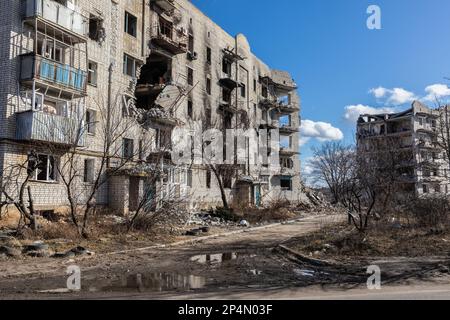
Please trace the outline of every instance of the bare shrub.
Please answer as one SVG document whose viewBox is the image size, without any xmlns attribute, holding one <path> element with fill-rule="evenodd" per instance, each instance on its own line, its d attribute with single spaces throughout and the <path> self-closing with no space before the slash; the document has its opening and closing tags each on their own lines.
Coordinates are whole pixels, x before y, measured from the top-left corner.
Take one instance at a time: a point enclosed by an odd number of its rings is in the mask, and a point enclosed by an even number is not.
<svg viewBox="0 0 450 320">
<path fill-rule="evenodd" d="M 252 223 L 259 223 L 273 221 L 284 221 L 295 218 L 297 216 L 290 210 L 291 204 L 289 201 L 282 199 L 277 199 L 272 201 L 265 207 L 261 209 L 254 208 L 245 210 L 241 214 L 242 218 Z"/>
<path fill-rule="evenodd" d="M 407 207 L 407 210 L 415 221 L 418 226 L 425 227 L 441 227 L 449 225 L 450 209 L 450 202 L 448 198 L 444 196 L 438 196 L 434 197 L 420 198 L 411 201 Z"/>
<path fill-rule="evenodd" d="M 184 207 L 182 203 L 172 202 L 165 202 L 160 207 L 155 210 L 151 211 L 143 211 L 141 215 L 136 216 L 131 226 L 130 230 L 148 232 L 155 231 L 155 230 L 167 232 L 172 233 L 181 226 L 187 223 L 189 216 L 188 212 Z"/>
<path fill-rule="evenodd" d="M 67 223 L 48 223 L 46 224 L 42 224 L 37 230 L 27 229 L 23 229 L 20 234 L 20 238 L 28 240 L 42 240 L 40 239 L 49 240 L 61 239 L 78 240 L 80 239 L 77 229 L 71 224 Z"/>
</svg>

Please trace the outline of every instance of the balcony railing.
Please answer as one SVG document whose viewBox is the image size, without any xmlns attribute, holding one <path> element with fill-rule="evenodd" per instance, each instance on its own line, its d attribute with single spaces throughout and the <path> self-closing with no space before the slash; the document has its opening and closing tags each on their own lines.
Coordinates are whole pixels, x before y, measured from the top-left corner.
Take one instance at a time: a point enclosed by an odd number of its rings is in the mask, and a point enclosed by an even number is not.
<svg viewBox="0 0 450 320">
<path fill-rule="evenodd" d="M 154 3 L 157 5 L 166 12 L 171 12 L 175 10 L 175 7 L 174 0 L 152 0 L 149 2 Z"/>
<path fill-rule="evenodd" d="M 280 149 L 279 154 L 283 156 L 289 157 L 294 156 L 300 153 L 292 147 L 280 147 Z"/>
<path fill-rule="evenodd" d="M 289 124 L 285 124 L 280 127 L 280 131 L 281 133 L 292 134 L 299 132 L 299 128 Z"/>
<path fill-rule="evenodd" d="M 85 38 L 88 33 L 88 19 L 79 13 L 55 1 L 49 0 L 25 0 L 24 5 L 24 14 L 25 18 L 40 17 L 59 26 Z"/>
<path fill-rule="evenodd" d="M 188 49 L 187 48 L 188 39 L 186 34 L 181 30 L 176 29 L 169 23 L 162 22 L 150 28 L 150 37 L 153 44 L 164 49 L 169 52 L 176 55 L 178 54 L 187 53 Z"/>
<path fill-rule="evenodd" d="M 300 109 L 297 105 L 288 103 L 280 102 L 279 103 L 276 109 L 278 113 L 283 114 L 290 114 L 295 113 L 300 111 Z"/>
<path fill-rule="evenodd" d="M 18 140 L 29 141 L 35 141 L 66 145 L 76 146 L 80 147 L 85 145 L 85 138 L 83 125 L 81 121 L 75 119 L 38 111 L 33 111 L 22 112 L 17 114 L 16 123 L 16 137 Z"/>
<path fill-rule="evenodd" d="M 87 73 L 86 71 L 72 67 L 68 65 L 57 62 L 32 54 L 30 55 L 23 55 L 21 58 L 21 81 L 38 80 L 43 81 L 51 85 L 56 86 L 60 89 L 66 89 L 82 96 L 86 95 Z"/>
</svg>

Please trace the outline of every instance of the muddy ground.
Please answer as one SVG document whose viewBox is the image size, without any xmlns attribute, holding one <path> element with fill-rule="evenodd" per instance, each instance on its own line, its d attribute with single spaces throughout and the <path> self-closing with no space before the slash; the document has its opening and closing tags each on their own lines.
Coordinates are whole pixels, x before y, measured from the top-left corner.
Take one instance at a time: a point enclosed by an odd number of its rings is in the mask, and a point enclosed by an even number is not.
<svg viewBox="0 0 450 320">
<path fill-rule="evenodd" d="M 146 250 L 71 259 L 28 259 L 24 261 L 9 259 L 0 263 L 0 298 L 11 298 L 63 299 L 72 298 L 175 298 L 179 296 L 187 297 L 204 294 L 213 297 L 233 292 L 248 293 L 247 298 L 264 298 L 265 293 L 276 288 L 308 288 L 314 286 L 324 288 L 340 288 L 347 289 L 365 286 L 367 279 L 366 270 L 369 265 L 378 263 L 383 273 L 383 283 L 391 285 L 406 285 L 419 283 L 438 284 L 449 284 L 448 269 L 443 268 L 450 265 L 447 257 L 398 258 L 392 257 L 385 259 L 366 257 L 334 265 L 317 266 L 300 260 L 277 249 L 280 244 L 287 244 L 295 238 L 305 235 L 342 220 L 342 217 L 329 216 L 307 218 L 299 222 L 212 239 L 200 243 L 183 245 L 171 248 Z M 66 269 L 70 265 L 80 266 L 82 290 L 78 292 L 65 292 L 67 278 Z"/>
</svg>

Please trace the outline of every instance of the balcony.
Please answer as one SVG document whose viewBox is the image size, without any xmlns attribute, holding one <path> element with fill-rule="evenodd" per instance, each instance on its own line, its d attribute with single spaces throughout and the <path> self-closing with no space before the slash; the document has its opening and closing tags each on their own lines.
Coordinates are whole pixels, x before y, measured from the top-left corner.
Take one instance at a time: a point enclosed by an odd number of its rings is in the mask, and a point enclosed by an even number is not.
<svg viewBox="0 0 450 320">
<path fill-rule="evenodd" d="M 26 141 L 34 141 L 73 146 L 74 145 L 81 147 L 85 145 L 85 139 L 81 122 L 75 119 L 47 113 L 38 111 L 29 111 L 18 113 L 16 116 L 16 139 Z"/>
<path fill-rule="evenodd" d="M 240 84 L 236 81 L 231 73 L 228 73 L 222 72 L 221 76 L 219 80 L 220 85 L 229 89 L 232 90 L 237 88 L 240 87 Z"/>
<path fill-rule="evenodd" d="M 163 49 L 168 52 L 175 55 L 186 53 L 188 52 L 187 43 L 188 43 L 187 36 L 182 30 L 175 29 L 171 23 L 165 22 L 160 22 L 159 24 L 151 28 L 150 35 L 151 41 L 153 45 Z"/>
<path fill-rule="evenodd" d="M 299 128 L 288 124 L 286 125 L 282 125 L 279 130 L 280 130 L 280 133 L 285 134 L 292 134 L 297 133 L 299 132 Z"/>
<path fill-rule="evenodd" d="M 296 155 L 300 153 L 292 148 L 280 147 L 280 151 L 279 152 L 280 156 L 291 157 Z"/>
<path fill-rule="evenodd" d="M 176 7 L 175 8 L 174 0 L 151 0 L 150 2 L 155 4 L 163 10 L 165 11 L 163 12 L 169 12 L 169 13 L 174 11 Z"/>
<path fill-rule="evenodd" d="M 278 120 L 274 120 L 268 119 L 270 120 L 261 120 L 260 124 L 260 128 L 263 129 L 275 129 L 279 128 L 279 122 Z"/>
<path fill-rule="evenodd" d="M 25 83 L 35 80 L 44 85 L 53 87 L 58 90 L 65 91 L 71 94 L 75 98 L 86 96 L 87 72 L 82 70 L 32 54 L 29 54 L 21 56 L 21 67 L 20 80 Z"/>
<path fill-rule="evenodd" d="M 88 27 L 89 23 L 87 18 L 74 10 L 64 5 L 52 0 L 25 0 L 24 5 L 24 18 L 29 21 L 33 18 L 39 18 L 44 20 L 57 28 L 61 28 L 77 37 L 81 38 L 85 40 L 88 33 Z"/>
<path fill-rule="evenodd" d="M 278 107 L 279 105 L 276 99 L 272 99 L 266 98 L 263 97 L 260 102 L 259 104 L 262 109 L 270 109 Z"/>
<path fill-rule="evenodd" d="M 261 82 L 274 87 L 276 89 L 287 92 L 293 91 L 298 89 L 298 85 L 290 78 L 285 75 L 283 77 L 279 76 L 264 76 L 260 78 Z"/>
<path fill-rule="evenodd" d="M 300 110 L 301 109 L 297 106 L 292 104 L 281 103 L 280 102 L 276 108 L 276 110 L 279 114 L 286 115 L 299 112 Z"/>
</svg>

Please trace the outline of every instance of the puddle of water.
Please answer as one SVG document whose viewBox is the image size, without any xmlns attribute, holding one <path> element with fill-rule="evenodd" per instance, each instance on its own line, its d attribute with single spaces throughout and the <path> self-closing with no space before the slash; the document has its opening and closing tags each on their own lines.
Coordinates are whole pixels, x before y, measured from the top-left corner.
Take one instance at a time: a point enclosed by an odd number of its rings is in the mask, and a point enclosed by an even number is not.
<svg viewBox="0 0 450 320">
<path fill-rule="evenodd" d="M 314 277 L 315 275 L 315 271 L 310 270 L 294 269 L 293 272 L 298 275 L 300 276 L 309 277 Z"/>
<path fill-rule="evenodd" d="M 237 253 L 219 253 L 221 254 L 202 255 L 198 255 L 191 258 L 190 261 L 202 264 L 207 264 L 207 263 L 215 265 L 216 264 L 220 264 L 224 262 L 235 260 L 239 257 Z"/>
<path fill-rule="evenodd" d="M 192 275 L 184 275 L 168 273 L 152 273 L 150 274 L 138 274 L 130 275 L 115 283 L 110 286 L 103 288 L 103 291 L 120 291 L 135 290 L 141 292 L 145 292 L 149 291 L 154 292 L 163 292 L 168 291 L 200 289 L 206 286 L 206 278 Z"/>
</svg>

